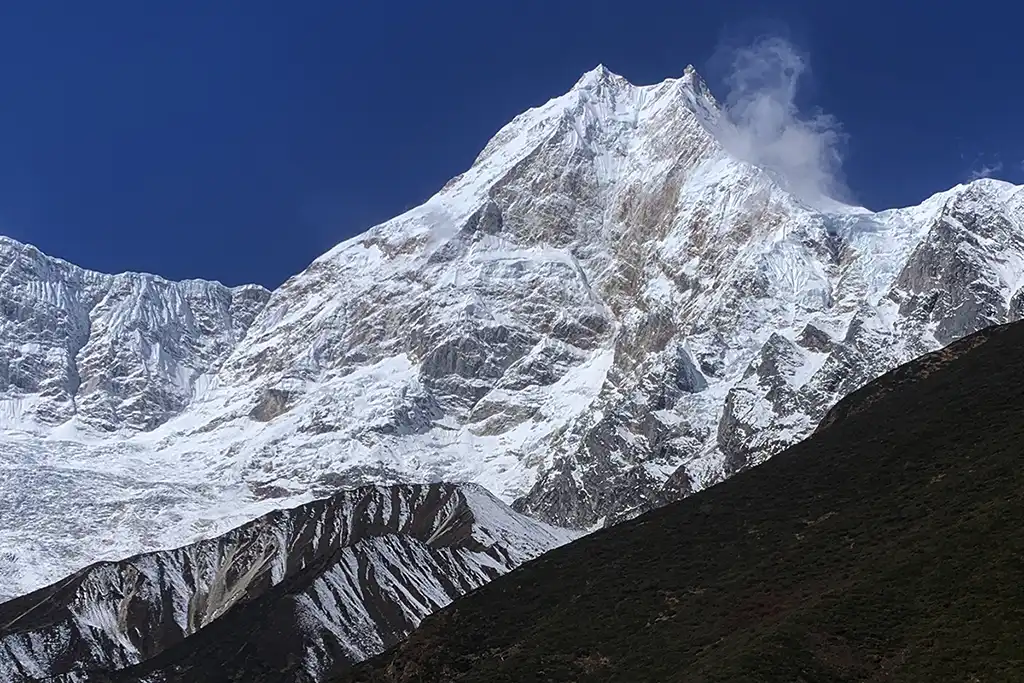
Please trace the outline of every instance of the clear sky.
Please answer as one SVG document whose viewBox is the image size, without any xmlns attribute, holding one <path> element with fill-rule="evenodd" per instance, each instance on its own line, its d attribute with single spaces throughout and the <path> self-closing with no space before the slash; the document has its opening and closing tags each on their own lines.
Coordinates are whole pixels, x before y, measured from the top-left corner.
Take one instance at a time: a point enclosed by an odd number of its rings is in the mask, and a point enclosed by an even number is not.
<svg viewBox="0 0 1024 683">
<path fill-rule="evenodd" d="M 520 111 L 567 91 L 582 73 L 601 63 L 639 85 L 679 76 L 687 63 L 694 63 L 718 95 L 723 88 L 722 47 L 767 32 L 784 35 L 807 56 L 812 70 L 801 82 L 799 105 L 809 113 L 817 107 L 838 119 L 845 134 L 843 173 L 855 200 L 873 209 L 910 204 L 980 173 L 1024 183 L 1024 10 L 1015 2 L 788 0 L 779 1 L 525 0 L 503 3 L 463 0 L 289 0 L 68 1 L 34 0 L 0 5 L 0 231 L 84 266 L 110 272 L 139 269 L 172 278 L 201 277 L 234 284 L 253 281 L 274 287 L 332 245 L 425 200 L 454 175 L 464 170 L 493 133 Z"/>
</svg>

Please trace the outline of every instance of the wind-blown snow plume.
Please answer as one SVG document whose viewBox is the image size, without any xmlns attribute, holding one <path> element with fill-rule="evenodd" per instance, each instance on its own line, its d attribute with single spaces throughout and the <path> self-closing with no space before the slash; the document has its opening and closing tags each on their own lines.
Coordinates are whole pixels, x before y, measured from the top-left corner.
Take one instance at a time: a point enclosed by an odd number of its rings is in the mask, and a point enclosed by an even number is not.
<svg viewBox="0 0 1024 683">
<path fill-rule="evenodd" d="M 1003 169 L 1003 165 L 1001 161 L 997 160 L 992 163 L 983 163 L 978 167 L 972 168 L 968 175 L 968 182 L 984 178 L 988 178 L 998 175 Z"/>
<path fill-rule="evenodd" d="M 725 81 L 729 91 L 725 104 L 729 124 L 721 132 L 723 142 L 736 156 L 779 174 L 792 191 L 811 201 L 822 196 L 841 198 L 847 194 L 840 175 L 841 158 L 840 147 L 845 137 L 835 117 L 819 112 L 802 118 L 795 102 L 800 79 L 809 69 L 807 58 L 783 38 L 760 38 L 748 47 L 729 49 L 730 69 Z"/>
</svg>

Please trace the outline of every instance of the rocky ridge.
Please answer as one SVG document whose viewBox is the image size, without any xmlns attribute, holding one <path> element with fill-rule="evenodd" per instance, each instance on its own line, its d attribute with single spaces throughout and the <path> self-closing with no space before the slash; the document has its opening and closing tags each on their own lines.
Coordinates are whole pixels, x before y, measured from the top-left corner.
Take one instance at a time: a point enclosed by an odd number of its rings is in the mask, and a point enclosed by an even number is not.
<svg viewBox="0 0 1024 683">
<path fill-rule="evenodd" d="M 92 565 L 49 587 L 0 605 L 0 670 L 8 681 L 91 681 L 148 662 L 189 640 L 221 618 L 253 601 L 261 602 L 261 619 L 251 623 L 235 621 L 230 630 L 237 637 L 246 632 L 252 639 L 243 659 L 288 661 L 302 680 L 314 681 L 384 650 L 409 633 L 425 616 L 449 603 L 452 599 L 573 538 L 572 533 L 535 522 L 513 512 L 481 487 L 437 484 L 355 489 L 292 509 L 276 511 L 218 537 L 175 549 Z M 185 666 L 184 680 L 208 680 L 195 667 L 216 666 L 220 675 L 229 663 L 204 660 Z"/>
</svg>

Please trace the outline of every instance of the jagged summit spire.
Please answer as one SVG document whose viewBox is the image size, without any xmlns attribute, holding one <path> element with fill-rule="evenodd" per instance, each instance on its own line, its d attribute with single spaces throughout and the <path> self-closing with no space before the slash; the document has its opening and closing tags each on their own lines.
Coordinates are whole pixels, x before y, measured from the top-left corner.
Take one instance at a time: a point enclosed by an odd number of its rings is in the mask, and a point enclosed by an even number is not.
<svg viewBox="0 0 1024 683">
<path fill-rule="evenodd" d="M 630 83 L 623 77 L 614 73 L 602 64 L 598 64 L 595 68 L 585 73 L 576 83 L 573 87 L 573 90 L 584 89 L 594 89 L 603 85 L 608 85 L 612 84 L 621 85 L 627 85 Z"/>
<path fill-rule="evenodd" d="M 599 64 L 594 68 L 583 74 L 571 90 L 594 90 L 599 88 L 603 85 L 622 86 L 632 85 L 630 81 L 624 77 L 611 71 L 603 64 Z M 704 80 L 692 64 L 688 64 L 684 69 L 682 77 L 678 79 L 668 79 L 670 82 L 674 80 L 691 88 L 695 94 L 707 98 L 716 109 L 718 104 Z"/>
<path fill-rule="evenodd" d="M 721 114 L 721 105 L 714 96 L 707 84 L 692 64 L 688 64 L 685 68 L 679 82 L 690 94 L 692 105 L 707 125 L 715 128 L 715 123 Z"/>
<path fill-rule="evenodd" d="M 688 64 L 685 68 L 681 80 L 683 83 L 692 87 L 695 92 L 709 97 L 714 101 L 714 98 L 709 89 L 705 81 L 692 64 Z"/>
</svg>

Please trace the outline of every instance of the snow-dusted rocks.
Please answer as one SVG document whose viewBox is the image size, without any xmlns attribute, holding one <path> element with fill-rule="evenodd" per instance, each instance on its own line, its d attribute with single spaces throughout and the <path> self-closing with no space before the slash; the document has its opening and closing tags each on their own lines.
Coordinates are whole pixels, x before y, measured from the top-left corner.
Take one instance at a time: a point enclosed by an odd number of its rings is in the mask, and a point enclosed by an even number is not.
<svg viewBox="0 0 1024 683">
<path fill-rule="evenodd" d="M 301 668 L 313 681 L 341 666 L 377 654 L 407 634 L 427 615 L 456 598 L 575 536 L 518 515 L 478 485 L 454 486 L 437 484 L 357 489 L 292 509 L 274 512 L 216 538 L 181 548 L 90 566 L 61 582 L 0 606 L 0 668 L 5 680 L 86 679 L 85 673 L 116 671 L 159 655 L 218 619 L 237 605 L 261 600 L 261 621 L 274 624 L 273 638 L 286 658 L 301 654 Z"/>
<path fill-rule="evenodd" d="M 524 512 L 558 524 L 592 529 L 717 482 L 802 438 L 842 395 L 912 357 L 994 322 L 1016 319 L 1024 309 L 1024 195 L 1020 188 L 986 179 L 935 195 L 919 206 L 876 213 L 826 200 L 801 200 L 772 172 L 738 160 L 720 143 L 725 122 L 713 97 L 692 68 L 677 79 L 639 88 L 602 68 L 587 74 L 566 94 L 518 116 L 490 141 L 470 169 L 453 179 L 426 203 L 334 248 L 263 300 L 256 290 L 219 290 L 221 303 L 246 293 L 243 316 L 224 302 L 204 327 L 185 314 L 185 287 L 142 276 L 123 276 L 150 294 L 130 311 L 152 311 L 141 330 L 128 314 L 67 328 L 96 331 L 97 352 L 55 336 L 48 318 L 83 320 L 105 308 L 64 295 L 46 295 L 41 329 L 4 323 L 3 346 L 31 356 L 34 381 L 0 403 L 15 449 L 0 471 L 0 496 L 18 502 L 18 528 L 0 522 L 0 594 L 29 590 L 95 560 L 190 542 L 265 512 L 351 486 L 416 481 L 475 481 Z M 130 359 L 154 358 L 147 330 L 177 330 L 189 343 L 160 342 L 170 370 L 156 382 L 123 369 Z M 37 272 L 21 267 L 19 302 L 74 267 L 34 256 Z M 71 404 L 85 386 L 115 387 Z M 108 535 L 116 550 L 88 543 L 90 533 Z M 59 514 L 70 495 L 80 502 L 73 515 Z M 118 441 L 102 433 L 112 426 L 122 432 Z"/>
<path fill-rule="evenodd" d="M 0 424 L 42 432 L 75 419 L 95 431 L 149 430 L 180 413 L 238 343 L 270 295 L 260 286 L 227 287 L 206 281 L 170 282 L 156 276 L 132 273 L 109 276 L 89 271 L 45 255 L 33 247 L 0 236 Z"/>
</svg>

